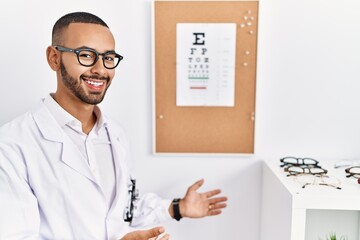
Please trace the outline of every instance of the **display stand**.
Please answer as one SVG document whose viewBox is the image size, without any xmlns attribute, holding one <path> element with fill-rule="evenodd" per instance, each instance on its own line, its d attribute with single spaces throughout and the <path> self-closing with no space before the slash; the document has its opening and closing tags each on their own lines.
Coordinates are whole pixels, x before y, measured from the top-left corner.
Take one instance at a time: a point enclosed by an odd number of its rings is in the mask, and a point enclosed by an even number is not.
<svg viewBox="0 0 360 240">
<path fill-rule="evenodd" d="M 282 240 L 311 240 L 324 239 L 331 232 L 347 236 L 350 239 L 359 239 L 359 222 L 360 200 L 360 186 L 355 178 L 347 178 L 343 168 L 335 169 L 331 161 L 326 162 L 322 161 L 321 166 L 328 170 L 328 175 L 334 176 L 341 181 L 341 190 L 325 186 L 309 186 L 302 188 L 300 184 L 294 181 L 293 177 L 287 177 L 284 169 L 280 167 L 280 161 L 264 161 L 263 173 L 262 209 L 261 226 L 261 240 L 273 239 Z"/>
</svg>

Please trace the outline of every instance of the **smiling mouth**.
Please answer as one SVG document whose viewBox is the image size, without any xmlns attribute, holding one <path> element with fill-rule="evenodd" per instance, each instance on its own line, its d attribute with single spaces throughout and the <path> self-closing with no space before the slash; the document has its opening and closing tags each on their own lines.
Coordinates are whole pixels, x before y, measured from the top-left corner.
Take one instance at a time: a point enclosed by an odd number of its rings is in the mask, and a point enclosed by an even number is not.
<svg viewBox="0 0 360 240">
<path fill-rule="evenodd" d="M 83 79 L 87 84 L 95 87 L 100 87 L 104 85 L 105 83 L 103 81 L 99 82 L 98 81 L 94 81 Z"/>
<path fill-rule="evenodd" d="M 93 91 L 99 92 L 97 91 L 103 91 L 108 81 L 109 80 L 105 77 L 101 78 L 88 76 L 82 76 L 81 78 L 89 89 Z"/>
</svg>

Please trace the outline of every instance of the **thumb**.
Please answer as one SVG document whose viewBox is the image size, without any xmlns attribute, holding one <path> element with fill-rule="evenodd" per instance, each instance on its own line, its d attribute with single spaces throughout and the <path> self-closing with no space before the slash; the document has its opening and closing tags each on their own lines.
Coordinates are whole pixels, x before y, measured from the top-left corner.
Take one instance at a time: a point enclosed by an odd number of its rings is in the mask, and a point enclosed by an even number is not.
<svg viewBox="0 0 360 240">
<path fill-rule="evenodd" d="M 204 181 L 204 179 L 201 179 L 199 180 L 192 185 L 190 186 L 188 190 L 191 191 L 196 191 L 203 185 Z"/>
</svg>

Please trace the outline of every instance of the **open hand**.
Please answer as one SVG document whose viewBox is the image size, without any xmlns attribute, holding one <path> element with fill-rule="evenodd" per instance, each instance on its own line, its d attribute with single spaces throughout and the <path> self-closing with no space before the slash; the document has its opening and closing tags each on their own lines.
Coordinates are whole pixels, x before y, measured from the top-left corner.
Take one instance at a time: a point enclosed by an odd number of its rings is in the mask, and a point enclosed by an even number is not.
<svg viewBox="0 0 360 240">
<path fill-rule="evenodd" d="M 217 189 L 210 191 L 202 193 L 198 193 L 197 191 L 203 184 L 205 180 L 201 179 L 189 187 L 184 198 L 179 201 L 180 212 L 183 217 L 195 218 L 199 218 L 209 216 L 213 216 L 221 214 L 223 208 L 227 207 L 226 206 L 227 197 L 223 196 L 219 197 L 213 197 L 221 193 L 221 189 Z"/>
<path fill-rule="evenodd" d="M 127 234 L 122 238 L 119 240 L 168 240 L 170 235 L 166 234 L 160 238 L 158 238 L 161 234 L 165 232 L 164 228 L 162 227 L 156 227 L 151 229 L 145 230 L 139 230 L 131 232 Z"/>
</svg>

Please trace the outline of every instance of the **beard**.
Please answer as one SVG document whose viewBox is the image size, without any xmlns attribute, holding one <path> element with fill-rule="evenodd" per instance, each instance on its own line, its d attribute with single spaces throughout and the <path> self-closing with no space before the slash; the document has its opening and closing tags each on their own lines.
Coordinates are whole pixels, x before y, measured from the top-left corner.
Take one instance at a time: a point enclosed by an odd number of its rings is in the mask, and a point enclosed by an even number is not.
<svg viewBox="0 0 360 240">
<path fill-rule="evenodd" d="M 86 93 L 81 83 L 82 79 L 79 83 L 76 79 L 69 75 L 62 61 L 60 63 L 60 67 L 62 80 L 66 88 L 70 90 L 72 94 L 82 101 L 88 104 L 95 105 L 101 103 L 105 96 L 107 90 L 110 85 L 109 83 L 111 78 L 107 77 L 101 77 L 98 75 L 81 75 L 80 78 L 81 79 L 84 77 L 101 80 L 106 80 L 106 88 L 104 92 L 92 92 Z"/>
</svg>

